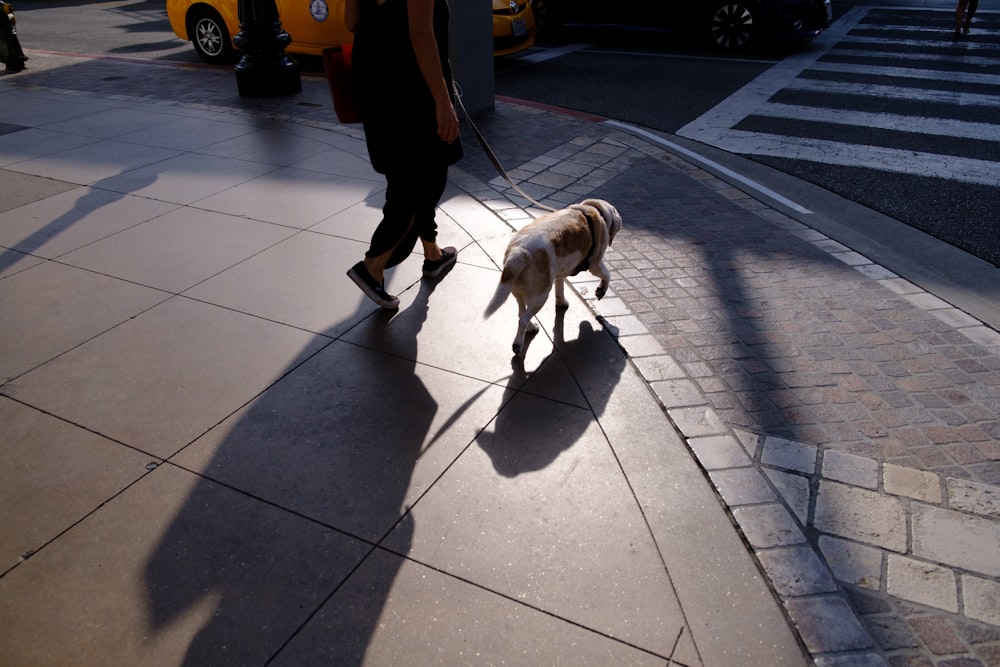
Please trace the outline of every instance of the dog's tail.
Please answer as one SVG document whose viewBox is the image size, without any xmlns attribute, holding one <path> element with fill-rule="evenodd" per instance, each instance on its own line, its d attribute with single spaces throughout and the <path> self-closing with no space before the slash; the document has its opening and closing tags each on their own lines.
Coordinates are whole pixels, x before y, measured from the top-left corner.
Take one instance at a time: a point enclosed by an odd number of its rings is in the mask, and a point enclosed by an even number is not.
<svg viewBox="0 0 1000 667">
<path fill-rule="evenodd" d="M 515 248 L 506 256 L 499 283 L 491 300 L 484 312 L 484 319 L 489 318 L 507 299 L 511 293 L 511 284 L 530 263 L 530 256 L 528 252 L 520 248 Z"/>
<path fill-rule="evenodd" d="M 488 318 L 504 303 L 511 293 L 511 288 L 510 284 L 501 281 L 498 285 L 496 290 L 490 302 L 487 306 L 483 315 L 484 319 Z"/>
</svg>

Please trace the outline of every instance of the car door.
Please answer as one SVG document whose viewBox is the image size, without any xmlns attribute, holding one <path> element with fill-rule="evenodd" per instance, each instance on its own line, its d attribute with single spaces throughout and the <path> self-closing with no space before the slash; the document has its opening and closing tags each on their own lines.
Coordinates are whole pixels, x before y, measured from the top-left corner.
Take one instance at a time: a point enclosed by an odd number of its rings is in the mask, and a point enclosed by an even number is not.
<svg viewBox="0 0 1000 667">
<path fill-rule="evenodd" d="M 325 48 L 353 42 L 353 36 L 346 28 L 343 21 L 344 7 L 344 0 L 276 0 L 283 29 L 291 35 L 293 41 L 290 50 L 318 55 Z"/>
</svg>

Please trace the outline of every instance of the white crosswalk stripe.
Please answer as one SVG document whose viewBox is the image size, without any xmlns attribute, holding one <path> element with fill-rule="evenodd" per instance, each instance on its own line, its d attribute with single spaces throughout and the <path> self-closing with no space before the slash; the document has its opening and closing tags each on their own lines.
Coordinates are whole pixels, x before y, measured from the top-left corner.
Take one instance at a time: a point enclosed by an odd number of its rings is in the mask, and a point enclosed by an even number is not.
<svg viewBox="0 0 1000 667">
<path fill-rule="evenodd" d="M 743 154 L 778 156 L 842 166 L 865 166 L 891 172 L 922 175 L 985 185 L 997 185 L 1000 181 L 1000 163 L 982 160 L 914 151 L 852 144 L 816 139 L 807 139 L 733 130 L 726 136 L 727 150 Z"/>
<path fill-rule="evenodd" d="M 1000 108 L 1000 95 L 990 95 L 970 93 L 961 91 L 934 90 L 876 84 L 841 83 L 833 81 L 806 79 L 799 79 L 789 85 L 787 89 L 826 93 L 850 94 L 887 99 L 911 100 L 918 96 L 921 100 L 959 105 L 974 105 Z"/>
<path fill-rule="evenodd" d="M 923 134 L 1000 141 L 1000 125 L 966 122 L 954 119 L 905 116 L 896 114 L 860 112 L 773 103 L 769 103 L 755 110 L 755 115 L 778 118 L 788 118 L 834 124 L 873 128 Z"/>
<path fill-rule="evenodd" d="M 740 154 L 796 159 L 835 165 L 853 166 L 988 185 L 1000 185 L 1000 162 L 987 159 L 1000 154 L 1000 60 L 995 39 L 949 41 L 954 12 L 940 11 L 940 22 L 908 23 L 905 9 L 853 7 L 808 48 L 785 59 L 702 116 L 678 130 L 676 134 Z M 952 138 L 977 146 L 977 153 L 943 155 L 918 144 L 939 138 Z M 1000 14 L 981 11 L 972 33 L 978 35 L 999 35 Z M 884 146 L 865 145 L 872 129 L 889 131 Z M 930 106 L 926 116 L 913 115 L 907 103 L 914 109 Z M 982 150 L 985 141 L 998 143 L 997 150 Z"/>
<path fill-rule="evenodd" d="M 871 65 L 855 65 L 847 63 L 834 63 L 820 62 L 809 68 L 818 71 L 864 74 L 870 74 L 885 77 L 903 78 L 934 81 L 941 80 L 972 84 L 996 85 L 1000 84 L 1000 76 L 971 72 L 957 72 Z M 993 65 L 1000 65 L 1000 61 L 993 61 Z M 876 53 L 873 57 L 880 55 Z"/>
</svg>

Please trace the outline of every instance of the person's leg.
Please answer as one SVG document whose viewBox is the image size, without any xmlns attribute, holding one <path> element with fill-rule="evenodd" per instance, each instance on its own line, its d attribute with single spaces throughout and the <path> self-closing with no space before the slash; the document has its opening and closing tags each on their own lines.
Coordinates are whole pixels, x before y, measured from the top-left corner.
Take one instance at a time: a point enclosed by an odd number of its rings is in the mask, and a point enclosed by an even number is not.
<svg viewBox="0 0 1000 667">
<path fill-rule="evenodd" d="M 964 24 L 964 18 L 967 4 L 969 0 L 958 0 L 955 17 L 955 35 L 956 37 L 960 35 Z"/>
<path fill-rule="evenodd" d="M 968 4 L 966 10 L 963 29 L 964 34 L 969 34 L 972 19 L 978 7 L 978 0 L 968 0 Z"/>
<path fill-rule="evenodd" d="M 363 262 L 366 268 L 375 279 L 380 281 L 384 280 L 384 271 L 397 265 L 411 253 L 416 241 L 417 236 L 411 232 L 413 219 L 411 215 L 411 224 L 395 244 L 386 251 L 376 255 L 372 255 L 370 250 L 365 256 Z"/>
<path fill-rule="evenodd" d="M 421 241 L 425 259 L 439 260 L 443 254 L 437 242 L 436 210 L 447 184 L 447 166 L 421 164 L 412 166 L 405 181 L 407 198 L 405 210 L 411 215 L 411 221 L 403 240 L 391 251 L 384 268 L 390 268 L 399 264 L 410 255 L 418 239 Z"/>
<path fill-rule="evenodd" d="M 384 280 L 384 270 L 393 265 L 393 258 L 398 255 L 404 257 L 410 253 L 416 242 L 412 196 L 409 191 L 411 185 L 405 173 L 393 172 L 387 174 L 386 203 L 383 207 L 383 217 L 373 234 L 369 248 L 363 260 L 350 268 L 347 274 L 364 293 L 381 307 L 387 309 L 396 309 L 399 304 L 399 299 L 385 291 Z"/>
<path fill-rule="evenodd" d="M 365 254 L 364 263 L 371 276 L 377 280 L 383 280 L 384 270 L 396 265 L 410 253 L 416 242 L 414 227 L 415 222 L 414 185 L 411 175 L 404 171 L 394 171 L 386 174 L 387 183 L 385 203 L 383 207 L 383 217 L 372 236 L 369 249 Z"/>
<path fill-rule="evenodd" d="M 416 225 L 423 248 L 424 260 L 421 271 L 425 279 L 438 279 L 453 268 L 457 260 L 458 250 L 453 247 L 441 247 L 437 241 L 436 211 L 447 184 L 447 165 L 440 165 L 436 170 L 427 172 L 427 178 L 423 192 L 426 196 L 421 199 L 421 204 L 417 211 Z"/>
<path fill-rule="evenodd" d="M 434 262 L 442 259 L 442 250 L 437 243 L 436 211 L 447 184 L 447 177 L 448 169 L 446 165 L 441 165 L 424 171 L 424 180 L 416 211 L 415 224 L 423 249 L 424 259 Z"/>
<path fill-rule="evenodd" d="M 405 260 L 412 252 L 418 238 L 422 241 L 425 260 L 423 271 L 426 277 L 438 277 L 452 266 L 458 253 L 453 249 L 442 249 L 437 245 L 436 208 L 447 184 L 447 166 L 414 165 L 387 174 L 386 202 L 383 208 L 383 218 L 373 234 L 369 249 L 362 263 L 364 271 L 355 266 L 349 272 L 354 280 L 374 300 L 384 307 L 398 300 L 384 292 L 384 272 Z"/>
</svg>

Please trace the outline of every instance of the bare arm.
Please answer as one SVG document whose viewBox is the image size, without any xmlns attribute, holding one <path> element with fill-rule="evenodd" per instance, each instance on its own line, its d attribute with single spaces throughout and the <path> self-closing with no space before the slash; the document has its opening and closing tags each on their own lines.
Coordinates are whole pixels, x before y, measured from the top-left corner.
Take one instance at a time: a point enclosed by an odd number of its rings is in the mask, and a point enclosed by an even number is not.
<svg viewBox="0 0 1000 667">
<path fill-rule="evenodd" d="M 407 0 L 410 40 L 421 72 L 434 99 L 437 119 L 437 135 L 443 141 L 451 144 L 458 136 L 458 118 L 448 92 L 450 82 L 446 82 L 442 74 L 442 66 L 433 29 L 433 14 L 434 0 Z M 355 3 L 359 0 L 346 0 Z"/>
<path fill-rule="evenodd" d="M 360 23 L 360 4 L 359 0 L 345 0 L 344 11 L 344 19 L 346 28 L 352 33 L 356 31 Z"/>
</svg>

